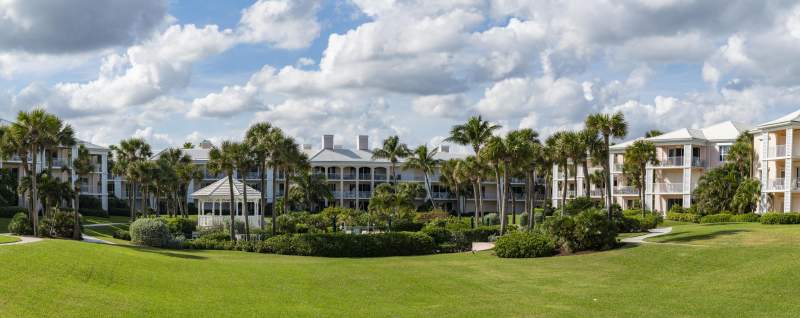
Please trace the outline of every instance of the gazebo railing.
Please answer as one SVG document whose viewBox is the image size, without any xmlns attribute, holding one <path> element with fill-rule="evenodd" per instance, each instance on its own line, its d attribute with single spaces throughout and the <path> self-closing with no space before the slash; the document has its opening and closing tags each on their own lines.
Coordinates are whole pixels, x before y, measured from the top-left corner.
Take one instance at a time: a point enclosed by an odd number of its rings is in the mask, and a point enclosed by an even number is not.
<svg viewBox="0 0 800 318">
<path fill-rule="evenodd" d="M 198 227 L 206 227 L 204 228 L 223 226 L 225 222 L 230 220 L 230 215 L 200 215 L 198 218 Z M 259 218 L 262 216 L 256 215 L 252 215 L 247 217 L 251 227 L 260 227 Z M 234 217 L 236 221 L 244 222 L 245 220 L 244 216 L 238 215 Z"/>
</svg>

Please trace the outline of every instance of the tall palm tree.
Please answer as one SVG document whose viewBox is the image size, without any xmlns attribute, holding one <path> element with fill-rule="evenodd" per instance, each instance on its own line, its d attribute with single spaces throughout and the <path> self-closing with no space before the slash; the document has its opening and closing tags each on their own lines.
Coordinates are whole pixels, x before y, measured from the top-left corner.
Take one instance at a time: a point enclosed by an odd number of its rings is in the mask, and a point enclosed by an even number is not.
<svg viewBox="0 0 800 318">
<path fill-rule="evenodd" d="M 292 178 L 292 185 L 290 188 L 293 199 L 292 201 L 301 203 L 306 210 L 313 211 L 317 202 L 325 200 L 333 200 L 333 195 L 325 177 L 320 175 L 311 174 L 308 169 L 304 169 L 297 174 Z"/>
<path fill-rule="evenodd" d="M 432 197 L 431 190 L 431 183 L 430 176 L 432 175 L 439 164 L 439 160 L 434 158 L 439 149 L 428 150 L 430 149 L 425 145 L 420 145 L 412 151 L 411 155 L 407 159 L 403 166 L 404 169 L 417 169 L 423 172 L 425 191 L 426 189 L 426 199 L 429 199 L 434 209 L 438 208 Z"/>
<path fill-rule="evenodd" d="M 134 182 L 140 185 L 141 202 L 142 212 L 145 217 L 149 215 L 147 200 L 155 186 L 160 170 L 158 164 L 155 162 L 147 160 L 139 160 L 132 163 L 128 168 L 127 176 L 128 174 Z"/>
<path fill-rule="evenodd" d="M 593 172 L 593 173 L 589 175 L 589 179 L 590 179 L 592 184 L 594 184 L 596 188 L 598 188 L 602 189 L 601 194 L 601 201 L 605 202 L 605 188 L 607 184 L 608 181 L 606 180 L 603 172 L 599 170 L 597 170 Z"/>
<path fill-rule="evenodd" d="M 521 129 L 510 132 L 505 139 L 505 142 L 508 153 L 505 164 L 508 171 L 505 173 L 514 173 L 515 175 L 523 177 L 526 181 L 526 191 L 530 189 L 531 185 L 529 181 L 529 172 L 531 169 L 530 163 L 535 154 L 535 147 L 538 143 L 538 133 L 531 129 Z M 516 223 L 516 199 L 511 192 L 511 199 L 512 223 Z M 529 208 L 528 203 L 529 195 L 525 195 L 526 204 L 525 209 Z M 511 189 L 507 175 L 506 180 L 509 190 Z"/>
<path fill-rule="evenodd" d="M 645 214 L 645 194 L 644 190 L 646 183 L 646 168 L 647 164 L 658 164 L 657 154 L 655 145 L 651 142 L 644 140 L 638 140 L 625 150 L 625 162 L 623 170 L 626 177 L 630 177 L 629 180 L 635 180 L 635 183 L 639 189 L 641 207 L 642 211 L 643 218 Z"/>
<path fill-rule="evenodd" d="M 283 192 L 282 210 L 284 213 L 288 212 L 288 202 L 289 182 L 295 173 L 306 169 L 310 169 L 310 164 L 306 155 L 299 150 L 299 147 L 294 138 L 290 137 L 284 137 L 277 146 L 276 157 L 276 164 L 279 165 L 284 175 L 283 185 L 284 193 Z"/>
<path fill-rule="evenodd" d="M 506 212 L 505 207 L 507 199 L 504 195 L 507 191 L 504 180 L 501 176 L 501 169 L 504 173 L 508 173 L 505 165 L 504 164 L 509 155 L 509 151 L 505 142 L 502 137 L 493 136 L 489 140 L 479 154 L 479 158 L 486 162 L 491 166 L 495 176 L 495 182 L 497 198 L 497 206 L 501 221 L 501 226 L 500 231 L 502 236 L 506 222 Z"/>
<path fill-rule="evenodd" d="M 502 127 L 499 125 L 493 124 L 485 120 L 480 116 L 473 116 L 468 119 L 466 123 L 452 126 L 449 137 L 444 140 L 471 147 L 477 159 L 481 160 L 479 153 L 481 149 L 490 139 L 495 131 Z M 478 189 L 479 199 L 476 203 L 481 215 L 483 214 L 483 199 L 482 182 L 481 177 L 478 181 L 479 187 Z"/>
<path fill-rule="evenodd" d="M 236 166 L 236 157 L 240 151 L 240 147 L 237 143 L 229 141 L 224 141 L 219 148 L 215 147 L 212 148 L 209 153 L 208 169 L 214 173 L 224 173 L 228 180 L 229 185 L 230 201 L 229 209 L 230 215 L 230 232 L 231 240 L 236 240 L 235 233 L 235 211 L 234 207 L 235 203 L 234 186 L 234 181 L 233 177 Z"/>
<path fill-rule="evenodd" d="M 247 198 L 247 175 L 253 168 L 257 166 L 256 159 L 249 143 L 242 143 L 238 145 L 237 153 L 234 158 L 234 163 L 238 172 L 242 179 L 243 187 L 243 209 L 242 214 L 244 215 L 245 229 L 245 235 L 249 235 L 250 232 L 249 227 L 249 210 Z"/>
<path fill-rule="evenodd" d="M 566 131 L 559 131 L 550 136 L 546 141 L 548 152 L 553 162 L 559 167 L 559 171 L 563 171 L 565 173 L 562 185 L 561 216 L 564 216 L 565 210 L 567 190 L 568 168 L 568 164 L 570 157 L 570 147 L 571 139 L 574 134 Z"/>
<path fill-rule="evenodd" d="M 267 122 L 260 122 L 251 126 L 246 133 L 245 141 L 250 147 L 257 165 L 259 174 L 261 194 L 260 203 L 262 219 L 259 224 L 263 225 L 264 210 L 267 205 L 266 192 L 266 172 L 268 168 L 270 158 L 275 149 L 278 140 L 282 139 L 282 134 L 279 128 L 273 126 Z M 273 170 L 273 179 L 276 177 Z"/>
<path fill-rule="evenodd" d="M 152 151 L 150 145 L 142 138 L 123 139 L 118 146 L 112 146 L 111 148 L 116 159 L 115 163 L 112 167 L 112 173 L 116 175 L 125 177 L 126 181 L 128 202 L 130 210 L 130 217 L 132 223 L 135 219 L 136 215 L 135 210 L 135 198 L 137 190 L 137 185 L 134 174 L 135 170 L 130 168 L 137 162 L 148 160 L 152 155 Z"/>
<path fill-rule="evenodd" d="M 186 199 L 181 200 L 183 190 L 191 179 L 191 174 L 196 171 L 187 167 L 194 167 L 191 156 L 176 148 L 169 148 L 162 152 L 158 160 L 163 170 L 159 182 L 164 185 L 166 194 L 177 210 L 183 214 L 181 201 Z M 172 211 L 168 209 L 168 213 L 172 216 Z"/>
<path fill-rule="evenodd" d="M 177 204 L 181 214 L 184 217 L 188 217 L 188 207 L 185 199 L 188 194 L 188 187 L 190 183 L 198 185 L 202 182 L 204 175 L 201 167 L 190 162 L 186 164 L 182 162 L 176 167 L 176 173 L 180 186 L 178 190 L 179 192 Z"/>
<path fill-rule="evenodd" d="M 394 184 L 396 181 L 396 167 L 400 159 L 408 157 L 411 153 L 406 144 L 400 142 L 399 137 L 395 135 L 389 137 L 384 140 L 381 148 L 377 148 L 373 150 L 372 159 L 387 159 L 390 163 L 390 183 Z"/>
<path fill-rule="evenodd" d="M 73 158 L 72 167 L 79 180 L 84 177 L 87 177 L 94 169 L 94 165 L 89 150 L 82 144 L 78 147 L 77 156 Z M 76 241 L 81 239 L 80 222 L 79 212 L 80 202 L 79 203 L 81 187 L 80 182 L 73 182 L 74 192 L 74 196 L 73 209 L 75 218 L 74 223 L 73 237 Z"/>
<path fill-rule="evenodd" d="M 589 115 L 586 119 L 585 124 L 587 128 L 597 132 L 603 137 L 604 147 L 605 152 L 608 153 L 612 137 L 613 138 L 623 138 L 627 135 L 628 125 L 622 112 L 618 112 L 612 115 L 600 113 Z M 611 190 L 610 185 L 606 187 L 606 205 L 609 221 L 612 217 Z M 610 180 L 611 176 L 610 161 L 606 159 L 604 170 L 606 180 Z"/>
<path fill-rule="evenodd" d="M 465 178 L 463 166 L 463 160 L 457 159 L 452 159 L 441 162 L 440 175 L 439 184 L 447 188 L 451 192 L 455 194 L 457 203 L 456 211 L 459 218 L 460 218 L 462 213 L 461 204 L 461 197 L 463 186 L 465 182 Z"/>
<path fill-rule="evenodd" d="M 483 216 L 480 214 L 479 203 L 481 193 L 479 189 L 480 185 L 480 181 L 485 174 L 487 169 L 485 165 L 474 156 L 469 156 L 464 159 L 462 167 L 463 171 L 462 172 L 470 183 L 473 192 L 474 212 L 474 219 L 473 226 L 477 226 Z"/>
</svg>

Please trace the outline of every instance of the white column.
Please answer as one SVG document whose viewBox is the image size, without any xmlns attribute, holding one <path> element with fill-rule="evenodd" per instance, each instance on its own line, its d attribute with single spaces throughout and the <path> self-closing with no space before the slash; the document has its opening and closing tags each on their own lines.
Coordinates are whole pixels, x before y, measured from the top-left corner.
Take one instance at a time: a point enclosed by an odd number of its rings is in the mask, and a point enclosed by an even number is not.
<svg viewBox="0 0 800 318">
<path fill-rule="evenodd" d="M 558 206 L 559 198 L 558 192 L 562 190 L 558 188 L 558 181 L 559 175 L 558 177 L 559 170 L 558 165 L 554 164 L 553 166 L 552 173 L 553 176 L 552 181 L 553 182 L 552 187 L 552 204 L 553 208 Z"/>
<path fill-rule="evenodd" d="M 758 208 L 758 213 L 763 213 L 767 212 L 768 204 L 768 195 L 767 190 L 769 179 L 769 172 L 768 167 L 769 167 L 767 159 L 768 155 L 769 139 L 769 135 L 766 131 L 760 135 L 761 147 L 761 153 L 760 157 L 761 163 L 761 174 L 760 178 L 762 186 L 760 198 Z"/>
<path fill-rule="evenodd" d="M 787 128 L 786 131 L 785 153 L 786 153 L 785 159 L 784 192 L 784 203 L 783 212 L 791 212 L 792 204 L 791 200 L 792 192 L 792 158 L 791 158 L 793 143 L 793 128 Z"/>
<path fill-rule="evenodd" d="M 691 169 L 693 152 L 691 143 L 686 145 L 684 145 L 684 164 L 682 181 L 683 185 L 683 192 L 682 199 L 684 208 L 689 208 L 691 205 L 692 170 Z"/>
<path fill-rule="evenodd" d="M 649 211 L 654 211 L 653 201 L 654 197 L 654 171 L 652 167 L 648 164 L 645 173 L 645 202 L 641 202 Z"/>
<path fill-rule="evenodd" d="M 108 157 L 108 153 L 101 153 L 101 190 L 102 198 L 101 196 L 103 210 L 108 211 L 108 160 L 107 162 Z"/>
</svg>

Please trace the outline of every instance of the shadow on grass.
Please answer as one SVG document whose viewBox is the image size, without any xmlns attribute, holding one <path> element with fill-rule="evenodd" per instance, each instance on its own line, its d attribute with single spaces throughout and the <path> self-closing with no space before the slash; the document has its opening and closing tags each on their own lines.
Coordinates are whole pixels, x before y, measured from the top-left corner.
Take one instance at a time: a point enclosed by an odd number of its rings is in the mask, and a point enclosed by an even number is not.
<svg viewBox="0 0 800 318">
<path fill-rule="evenodd" d="M 748 230 L 737 229 L 735 230 L 722 230 L 706 233 L 683 236 L 683 233 L 672 233 L 660 236 L 658 237 L 661 238 L 660 242 L 667 243 L 683 243 L 698 240 L 703 240 L 712 239 L 717 237 L 735 235 L 744 232 L 751 232 Z"/>
<path fill-rule="evenodd" d="M 132 249 L 141 252 L 151 253 L 158 254 L 170 257 L 180 258 L 184 259 L 201 260 L 207 259 L 207 257 L 198 255 L 192 255 L 198 251 L 190 250 L 180 250 L 180 252 L 175 252 L 179 250 L 172 250 L 162 249 L 151 247 L 147 247 L 128 245 L 115 245 L 115 246 Z"/>
</svg>

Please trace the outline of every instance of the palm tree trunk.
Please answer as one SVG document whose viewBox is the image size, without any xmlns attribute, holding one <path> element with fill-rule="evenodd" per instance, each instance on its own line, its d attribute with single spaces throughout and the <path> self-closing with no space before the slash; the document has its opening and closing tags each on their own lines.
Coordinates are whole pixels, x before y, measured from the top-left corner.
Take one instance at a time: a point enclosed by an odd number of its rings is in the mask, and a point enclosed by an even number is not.
<svg viewBox="0 0 800 318">
<path fill-rule="evenodd" d="M 247 190 L 246 175 L 244 175 L 243 180 L 243 211 L 245 226 L 245 236 L 248 237 L 250 232 L 249 225 L 248 209 Z"/>
<path fill-rule="evenodd" d="M 33 155 L 32 162 L 31 189 L 32 212 L 33 218 L 32 217 L 33 224 L 33 228 L 34 236 L 38 236 L 38 208 L 37 204 L 38 198 L 37 172 L 37 154 L 38 154 L 36 146 L 33 146 L 31 152 Z"/>
<path fill-rule="evenodd" d="M 264 210 L 266 206 L 266 178 L 265 173 L 266 167 L 266 163 L 262 162 L 259 169 L 260 175 L 259 174 L 260 180 L 261 196 L 259 201 L 260 209 L 260 215 L 259 224 L 261 229 L 264 230 Z"/>
<path fill-rule="evenodd" d="M 271 234 L 274 236 L 276 233 L 276 215 L 275 211 L 276 207 L 276 199 L 277 177 L 277 169 L 273 164 L 272 171 L 272 190 L 271 194 L 272 198 L 271 221 Z"/>
<path fill-rule="evenodd" d="M 508 213 L 507 208 L 507 202 L 509 198 L 509 190 L 510 184 L 508 179 L 509 171 L 508 173 L 509 167 L 506 163 L 503 170 L 503 189 L 502 193 L 503 197 L 503 204 L 501 210 L 501 224 L 500 233 L 501 237 L 505 232 L 505 229 L 508 223 L 507 216 Z"/>
<path fill-rule="evenodd" d="M 583 160 L 582 164 L 584 183 L 584 188 L 585 196 L 586 198 L 590 198 L 590 192 L 589 194 L 591 183 L 589 178 L 588 167 L 588 160 Z"/>
<path fill-rule="evenodd" d="M 562 189 L 561 214 L 562 217 L 565 216 L 566 203 L 567 189 L 567 182 L 568 178 L 567 165 L 565 164 L 563 165 L 564 171 L 564 179 Z"/>
<path fill-rule="evenodd" d="M 474 217 L 473 228 L 477 227 L 480 221 L 479 216 L 479 203 L 478 205 L 479 197 L 479 193 L 478 189 L 479 185 L 478 186 L 477 182 L 473 185 L 474 207 Z"/>
<path fill-rule="evenodd" d="M 483 205 L 484 195 L 482 185 L 482 178 L 479 176 L 477 180 L 477 186 L 478 200 L 476 203 L 476 207 L 478 211 L 479 216 L 482 221 L 483 215 Z"/>
<path fill-rule="evenodd" d="M 288 196 L 289 188 L 288 190 L 289 184 L 289 169 L 287 168 L 285 169 L 284 170 L 284 189 L 283 196 L 282 209 L 282 213 L 287 213 L 288 211 Z"/>
<path fill-rule="evenodd" d="M 496 200 L 496 205 L 498 216 L 502 216 L 503 206 L 505 205 L 504 198 L 502 194 L 502 186 L 500 177 L 499 162 L 495 167 L 495 175 L 496 179 L 495 183 L 496 187 L 496 192 L 497 196 L 495 202 Z M 503 231 L 502 227 L 504 223 L 503 223 L 501 217 L 501 230 L 500 234 L 502 235 L 502 231 Z"/>
<path fill-rule="evenodd" d="M 642 216 L 644 219 L 645 213 L 645 186 L 646 178 L 645 174 L 646 172 L 644 167 L 642 167 L 640 171 L 641 175 L 640 192 L 641 198 L 640 205 L 641 203 Z"/>
<path fill-rule="evenodd" d="M 531 200 L 531 204 L 529 212 L 528 210 L 529 215 L 528 228 L 533 229 L 535 224 L 535 220 L 536 198 L 536 172 L 535 169 L 532 173 L 531 189 L 529 189 L 529 193 Z"/>
<path fill-rule="evenodd" d="M 458 184 L 455 185 L 456 199 L 456 208 L 457 216 L 460 220 L 461 218 L 462 213 L 461 206 L 461 193 Z"/>
<path fill-rule="evenodd" d="M 605 191 L 606 195 L 605 200 L 606 198 L 606 203 L 608 220 L 612 220 L 612 210 L 611 203 L 612 199 L 611 186 L 610 177 L 611 179 L 611 161 L 609 157 L 608 160 L 605 160 L 606 163 L 604 171 L 604 176 L 605 180 L 604 180 L 607 185 Z M 610 142 L 608 134 L 603 134 L 605 149 L 610 158 Z"/>
<path fill-rule="evenodd" d="M 132 223 L 135 219 L 134 198 L 134 187 L 132 182 L 127 182 L 126 185 L 128 191 L 127 192 L 127 196 L 130 212 L 130 219 Z"/>
<path fill-rule="evenodd" d="M 232 174 L 228 174 L 229 189 L 230 195 L 230 203 L 229 207 L 230 221 L 230 236 L 232 241 L 236 241 L 235 232 L 235 213 L 234 209 L 235 201 Z"/>
<path fill-rule="evenodd" d="M 143 188 L 141 192 L 142 197 L 141 199 L 143 215 L 147 218 L 148 214 L 146 202 L 148 191 L 148 187 L 146 184 L 142 186 Z"/>
</svg>

